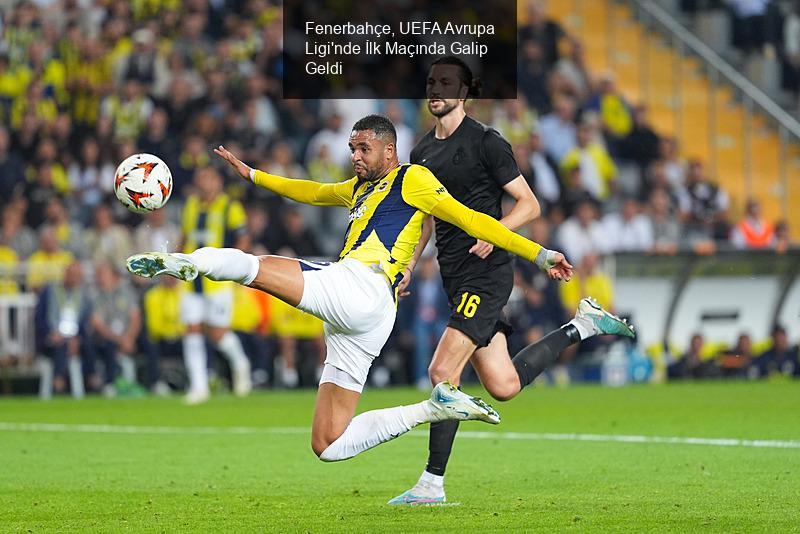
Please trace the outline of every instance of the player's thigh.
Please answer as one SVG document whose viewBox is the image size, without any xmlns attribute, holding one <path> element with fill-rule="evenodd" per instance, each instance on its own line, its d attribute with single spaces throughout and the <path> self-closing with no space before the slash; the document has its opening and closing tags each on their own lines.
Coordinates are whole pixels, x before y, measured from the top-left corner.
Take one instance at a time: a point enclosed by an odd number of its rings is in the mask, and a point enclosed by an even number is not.
<svg viewBox="0 0 800 534">
<path fill-rule="evenodd" d="M 456 385 L 460 384 L 460 377 L 466 363 L 477 346 L 471 338 L 459 330 L 448 326 L 445 330 L 434 352 L 429 368 L 430 381 L 435 384 L 446 380 Z"/>
<path fill-rule="evenodd" d="M 482 384 L 495 399 L 503 401 L 513 398 L 520 390 L 520 384 L 518 375 L 509 354 L 505 333 L 497 332 L 487 346 L 475 351 L 470 360 Z"/>
<path fill-rule="evenodd" d="M 301 302 L 305 285 L 300 263 L 297 259 L 279 256 L 268 255 L 259 257 L 259 273 L 249 286 L 270 294 L 295 307 Z"/>
<path fill-rule="evenodd" d="M 206 307 L 205 300 L 202 293 L 197 293 L 190 290 L 182 293 L 180 299 L 180 319 L 183 324 L 187 325 L 187 333 L 202 332 L 201 325 L 205 322 L 206 314 Z"/>
<path fill-rule="evenodd" d="M 233 310 L 233 286 L 229 283 L 230 287 L 221 287 L 211 292 L 204 294 L 205 316 L 205 322 L 207 326 L 207 331 L 210 341 L 215 344 L 219 342 L 222 337 L 229 329 L 232 318 Z"/>
<path fill-rule="evenodd" d="M 348 389 L 332 382 L 325 382 L 320 384 L 317 395 L 312 430 L 312 448 L 317 455 L 321 454 L 327 447 L 342 435 L 354 416 L 360 396 L 360 392 Z"/>
</svg>

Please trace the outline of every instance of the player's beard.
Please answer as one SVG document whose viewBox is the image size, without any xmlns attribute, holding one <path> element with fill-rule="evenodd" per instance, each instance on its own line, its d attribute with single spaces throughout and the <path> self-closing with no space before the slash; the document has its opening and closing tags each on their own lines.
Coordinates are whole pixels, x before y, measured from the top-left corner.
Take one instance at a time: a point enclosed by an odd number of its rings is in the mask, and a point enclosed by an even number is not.
<svg viewBox="0 0 800 534">
<path fill-rule="evenodd" d="M 455 104 L 449 104 L 443 99 L 439 99 L 442 103 L 442 107 L 436 111 L 432 108 L 430 100 L 428 102 L 428 107 L 429 111 L 434 117 L 441 118 L 447 115 L 457 107 L 457 103 Z"/>
</svg>

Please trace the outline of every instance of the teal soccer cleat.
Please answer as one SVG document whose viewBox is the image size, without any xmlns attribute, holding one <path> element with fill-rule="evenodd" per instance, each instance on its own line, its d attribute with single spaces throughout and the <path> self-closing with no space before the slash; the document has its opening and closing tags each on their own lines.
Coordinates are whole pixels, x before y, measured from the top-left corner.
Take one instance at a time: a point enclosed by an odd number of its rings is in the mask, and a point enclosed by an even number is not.
<svg viewBox="0 0 800 534">
<path fill-rule="evenodd" d="M 128 271 L 133 274 L 147 278 L 151 278 L 162 274 L 166 274 L 185 281 L 193 281 L 198 275 L 198 271 L 196 266 L 190 261 L 186 259 L 179 254 L 155 252 L 132 255 L 127 259 L 126 264 Z"/>
<path fill-rule="evenodd" d="M 627 321 L 618 317 L 602 308 L 596 300 L 590 297 L 581 299 L 575 317 L 585 325 L 590 326 L 594 334 L 599 335 L 604 335 L 611 334 L 634 338 L 635 334 L 633 326 L 627 323 Z"/>
<path fill-rule="evenodd" d="M 430 399 L 435 416 L 441 420 L 478 420 L 493 424 L 500 424 L 500 416 L 490 405 L 479 398 L 470 396 L 448 382 L 441 382 L 434 387 Z"/>
</svg>

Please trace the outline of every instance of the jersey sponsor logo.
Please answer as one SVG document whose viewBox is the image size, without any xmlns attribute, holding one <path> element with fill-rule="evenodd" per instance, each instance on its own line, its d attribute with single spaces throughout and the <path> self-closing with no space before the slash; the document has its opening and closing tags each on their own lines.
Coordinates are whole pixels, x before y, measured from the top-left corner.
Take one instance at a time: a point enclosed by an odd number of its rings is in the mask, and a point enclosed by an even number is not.
<svg viewBox="0 0 800 534">
<path fill-rule="evenodd" d="M 455 165 L 460 165 L 466 157 L 466 152 L 463 147 L 459 147 L 456 151 L 452 159 L 452 163 Z"/>
<path fill-rule="evenodd" d="M 349 215 L 349 222 L 351 222 L 362 217 L 366 213 L 367 209 L 366 205 L 363 204 L 355 208 L 351 211 Z"/>
</svg>

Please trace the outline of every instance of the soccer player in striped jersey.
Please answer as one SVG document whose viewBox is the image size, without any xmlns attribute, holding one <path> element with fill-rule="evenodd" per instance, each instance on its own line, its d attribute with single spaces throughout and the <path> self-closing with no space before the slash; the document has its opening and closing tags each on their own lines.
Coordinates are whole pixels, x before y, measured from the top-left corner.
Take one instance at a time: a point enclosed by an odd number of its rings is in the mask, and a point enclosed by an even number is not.
<svg viewBox="0 0 800 534">
<path fill-rule="evenodd" d="M 295 201 L 324 206 L 344 206 L 350 208 L 349 223 L 339 261 L 328 264 L 275 256 L 257 257 L 235 249 L 205 247 L 188 254 L 147 253 L 131 256 L 126 264 L 132 273 L 148 277 L 165 273 L 188 281 L 200 275 L 213 280 L 230 280 L 262 290 L 324 321 L 327 355 L 318 391 L 312 430 L 312 448 L 322 461 L 344 460 L 402 434 L 419 424 L 447 420 L 478 420 L 498 424 L 500 417 L 490 406 L 445 382 L 435 385 L 430 399 L 415 404 L 365 412 L 353 417 L 373 359 L 378 356 L 392 330 L 396 313 L 397 288 L 421 238 L 423 219 L 430 214 L 466 230 L 475 237 L 507 249 L 537 265 L 555 279 L 571 278 L 572 267 L 560 252 L 549 250 L 512 232 L 489 216 L 469 209 L 454 199 L 426 167 L 398 163 L 395 128 L 389 119 L 372 114 L 355 123 L 349 141 L 355 176 L 344 182 L 329 184 L 285 178 L 250 168 L 222 146 L 214 150 L 244 178 Z"/>
</svg>

